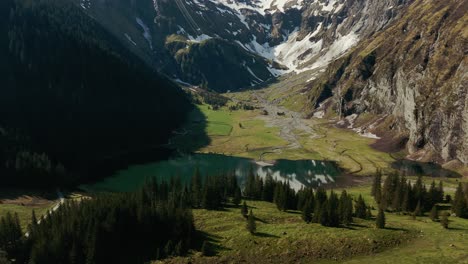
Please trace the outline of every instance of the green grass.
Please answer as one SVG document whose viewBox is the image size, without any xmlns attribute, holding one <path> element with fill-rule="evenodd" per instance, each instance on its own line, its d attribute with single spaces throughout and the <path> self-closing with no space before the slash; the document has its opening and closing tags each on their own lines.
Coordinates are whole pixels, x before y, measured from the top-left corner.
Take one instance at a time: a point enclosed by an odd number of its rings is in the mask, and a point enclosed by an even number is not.
<svg viewBox="0 0 468 264">
<path fill-rule="evenodd" d="M 446 230 L 437 222 L 433 222 L 427 217 L 419 217 L 413 221 L 409 216 L 386 213 L 387 224 L 384 230 L 374 228 L 374 220 L 365 220 L 355 219 L 355 224 L 348 228 L 329 228 L 314 224 L 307 224 L 303 222 L 298 212 L 279 212 L 273 203 L 254 201 L 247 201 L 257 219 L 257 235 L 250 235 L 246 229 L 246 220 L 241 216 L 239 208 L 232 207 L 222 211 L 193 210 L 197 229 L 206 234 L 216 252 L 216 256 L 208 257 L 202 257 L 199 253 L 195 253 L 188 257 L 170 259 L 169 263 L 228 263 L 334 263 L 338 262 L 343 263 L 466 263 L 468 256 L 468 220 L 450 217 L 450 229 Z M 372 203 L 369 185 L 347 189 L 354 196 L 362 194 L 368 203 Z M 375 216 L 377 211 L 372 211 Z"/>
<path fill-rule="evenodd" d="M 53 208 L 54 204 L 52 202 L 52 204 L 40 206 L 25 206 L 10 204 L 0 204 L 0 218 L 4 216 L 9 212 L 13 214 L 17 212 L 23 230 L 26 230 L 27 226 L 30 224 L 32 215 L 32 210 L 34 210 L 38 218 L 41 216 L 46 214 L 48 210 Z"/>
<path fill-rule="evenodd" d="M 173 141 L 176 147 L 180 149 L 184 149 L 188 148 L 195 152 L 204 153 L 210 153 L 227 154 L 240 157 L 257 158 L 266 150 L 287 145 L 286 141 L 279 137 L 279 128 L 265 127 L 265 122 L 257 118 L 260 114 L 256 111 L 246 111 L 242 110 L 236 111 L 230 111 L 225 107 L 215 111 L 211 109 L 206 105 L 202 105 L 197 107 L 185 128 L 189 133 L 183 136 L 177 136 Z M 204 144 L 199 144 L 200 140 L 196 138 L 202 138 L 207 135 L 208 137 Z M 203 115 L 203 119 L 206 119 L 206 126 L 201 122 L 201 115 Z"/>
<path fill-rule="evenodd" d="M 198 107 L 204 115 L 207 121 L 206 133 L 210 136 L 229 136 L 233 128 L 233 119 L 231 114 L 227 111 L 215 111 L 211 109 L 207 105 L 203 105 Z"/>
</svg>

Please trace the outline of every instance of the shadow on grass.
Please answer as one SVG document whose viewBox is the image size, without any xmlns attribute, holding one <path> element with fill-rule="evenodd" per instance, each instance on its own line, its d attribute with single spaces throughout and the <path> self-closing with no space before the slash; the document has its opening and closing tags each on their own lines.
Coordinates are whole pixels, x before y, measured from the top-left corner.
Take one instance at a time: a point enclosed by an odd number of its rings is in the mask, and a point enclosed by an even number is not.
<svg viewBox="0 0 468 264">
<path fill-rule="evenodd" d="M 196 106 L 189 115 L 188 119 L 185 124 L 183 128 L 180 129 L 180 131 L 174 133 L 175 135 L 170 141 L 170 147 L 176 149 L 180 153 L 192 153 L 199 149 L 209 145 L 211 142 L 211 140 L 207 134 L 206 129 L 208 125 L 207 119 L 203 112 Z"/>
<path fill-rule="evenodd" d="M 468 231 L 468 229 L 461 228 L 455 227 L 450 227 L 450 226 L 446 229 L 450 230 L 459 231 Z"/>
<path fill-rule="evenodd" d="M 208 256 L 213 256 L 218 255 L 220 251 L 230 250 L 230 248 L 224 247 L 219 244 L 219 243 L 222 238 L 222 237 L 216 235 L 210 234 L 206 232 L 197 230 L 193 244 L 193 248 L 197 250 L 198 251 L 202 251 L 203 244 L 205 244 L 205 251 L 204 253 Z"/>
<path fill-rule="evenodd" d="M 260 232 L 258 232 L 253 235 L 257 237 L 272 238 L 280 238 L 279 236 L 271 234 Z"/>
<path fill-rule="evenodd" d="M 388 227 L 383 228 L 387 230 L 397 231 L 401 231 L 408 232 L 409 230 L 404 228 Z"/>
<path fill-rule="evenodd" d="M 268 222 L 255 216 L 254 216 L 256 221 L 266 224 L 268 224 Z"/>
<path fill-rule="evenodd" d="M 442 177 L 457 178 L 461 178 L 462 175 L 454 171 L 443 168 L 441 165 L 435 163 L 429 162 L 422 162 L 407 160 L 398 160 L 392 163 L 391 167 L 400 171 L 404 175 L 414 175 L 429 176 L 438 178 Z"/>
</svg>

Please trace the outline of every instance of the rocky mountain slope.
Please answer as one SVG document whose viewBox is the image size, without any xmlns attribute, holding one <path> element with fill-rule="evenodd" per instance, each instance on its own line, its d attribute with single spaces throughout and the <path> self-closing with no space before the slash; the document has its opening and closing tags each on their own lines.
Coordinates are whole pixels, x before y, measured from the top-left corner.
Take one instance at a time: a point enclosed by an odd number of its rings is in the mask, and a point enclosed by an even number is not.
<svg viewBox="0 0 468 264">
<path fill-rule="evenodd" d="M 359 126 L 364 130 L 376 133 L 383 138 L 381 146 L 391 147 L 405 142 L 411 158 L 422 161 L 451 162 L 468 163 L 468 59 L 467 55 L 468 19 L 468 1 L 428 1 L 418 0 L 413 3 L 401 18 L 385 30 L 362 42 L 347 56 L 333 63 L 322 78 L 316 81 L 309 91 L 309 110 L 321 104 L 317 111 L 337 112 L 346 116 L 344 124 L 351 127 Z M 373 118 L 366 117 L 368 113 L 378 114 Z"/>
<path fill-rule="evenodd" d="M 137 1 L 109 0 L 73 0 L 106 27 L 142 57 L 159 69 L 174 78 L 197 85 L 205 84 L 209 88 L 219 91 L 233 90 L 256 85 L 289 72 L 300 72 L 324 67 L 332 60 L 338 58 L 362 39 L 383 28 L 397 17 L 410 0 L 369 0 L 365 1 L 343 0 L 176 0 L 141 0 Z"/>
</svg>

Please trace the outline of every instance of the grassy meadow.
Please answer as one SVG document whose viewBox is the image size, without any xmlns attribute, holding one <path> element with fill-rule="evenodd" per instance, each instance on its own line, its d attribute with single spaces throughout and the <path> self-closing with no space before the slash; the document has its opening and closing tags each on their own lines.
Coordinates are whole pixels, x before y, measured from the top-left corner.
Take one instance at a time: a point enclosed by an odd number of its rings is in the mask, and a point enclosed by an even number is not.
<svg viewBox="0 0 468 264">
<path fill-rule="evenodd" d="M 354 223 L 347 227 L 337 228 L 324 227 L 318 224 L 306 224 L 301 218 L 301 213 L 296 211 L 280 212 L 273 203 L 254 201 L 246 201 L 257 219 L 257 234 L 251 235 L 246 228 L 246 221 L 240 213 L 240 208 L 232 207 L 219 211 L 193 210 L 197 229 L 206 236 L 210 244 L 211 256 L 202 256 L 200 252 L 193 252 L 190 256 L 174 258 L 164 261 L 168 263 L 335 263 L 401 263 L 468 263 L 468 220 L 455 217 L 450 217 L 449 229 L 444 229 L 439 222 L 433 222 L 426 216 L 413 219 L 407 215 L 399 215 L 392 213 L 386 213 L 386 229 L 376 229 L 374 220 L 355 219 Z M 366 186 L 346 189 L 354 196 L 363 195 L 367 203 L 374 204 L 369 194 L 370 186 Z M 374 217 L 378 211 L 372 210 Z"/>
</svg>

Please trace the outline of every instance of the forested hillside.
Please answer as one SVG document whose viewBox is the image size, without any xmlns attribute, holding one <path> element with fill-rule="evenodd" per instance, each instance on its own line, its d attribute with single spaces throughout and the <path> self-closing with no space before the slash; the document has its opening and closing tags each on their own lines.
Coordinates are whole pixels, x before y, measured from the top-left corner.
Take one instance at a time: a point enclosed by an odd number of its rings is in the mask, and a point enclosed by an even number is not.
<svg viewBox="0 0 468 264">
<path fill-rule="evenodd" d="M 169 80 L 156 73 L 125 48 L 79 8 L 68 1 L 52 0 L 29 1 L 23 0 L 5 0 L 0 2 L 0 159 L 1 169 L 0 176 L 2 184 L 36 185 L 40 183 L 47 186 L 51 183 L 64 184 L 90 174 L 89 170 L 106 158 L 122 153 L 153 148 L 165 143 L 172 131 L 182 123 L 186 113 L 191 107 L 183 92 Z"/>
</svg>

